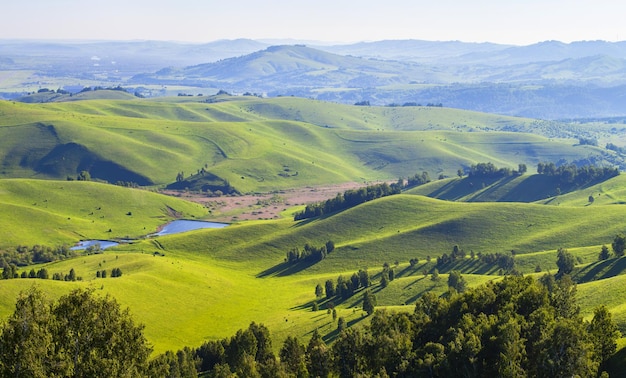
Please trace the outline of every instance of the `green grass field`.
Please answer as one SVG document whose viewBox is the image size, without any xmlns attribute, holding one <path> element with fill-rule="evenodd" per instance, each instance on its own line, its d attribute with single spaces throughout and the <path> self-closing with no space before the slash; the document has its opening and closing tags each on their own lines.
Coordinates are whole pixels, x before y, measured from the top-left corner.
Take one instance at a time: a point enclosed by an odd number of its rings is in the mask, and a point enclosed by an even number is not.
<svg viewBox="0 0 626 378">
<path fill-rule="evenodd" d="M 10 313 L 17 294 L 35 283 L 53 298 L 75 287 L 90 287 L 104 294 L 111 294 L 124 306 L 128 306 L 136 319 L 146 325 L 145 333 L 157 352 L 200 344 L 203 340 L 227 337 L 253 321 L 268 325 L 278 344 L 290 333 L 305 340 L 316 327 L 331 341 L 337 325 L 326 312 L 324 299 L 320 300 L 322 311 L 311 312 L 315 286 L 342 275 L 347 278 L 360 269 L 367 268 L 375 284 L 373 288 L 380 305 L 395 310 L 412 311 L 412 305 L 419 296 L 429 290 L 442 293 L 447 289 L 445 268 L 438 283 L 429 279 L 434 262 L 426 263 L 427 255 L 433 260 L 458 245 L 468 251 L 503 254 L 515 248 L 518 268 L 526 274 L 533 273 L 539 264 L 544 272 L 556 272 L 556 248 L 565 247 L 580 259 L 580 276 L 591 277 L 588 266 L 596 261 L 601 244 L 610 244 L 614 235 L 621 230 L 621 205 L 575 207 L 512 203 L 454 203 L 413 195 L 397 195 L 366 203 L 352 209 L 319 219 L 295 222 L 289 218 L 271 221 L 242 222 L 217 230 L 205 230 L 139 241 L 109 250 L 102 254 L 83 256 L 44 265 L 50 272 L 67 274 L 72 267 L 83 280 L 78 282 L 20 279 L 0 281 L 0 316 L 5 317 Z M 52 245 L 65 237 L 97 235 L 106 227 L 127 229 L 130 235 L 145 234 L 143 227 L 152 229 L 168 220 L 165 206 L 176 208 L 189 216 L 202 217 L 202 209 L 192 204 L 146 191 L 94 183 L 33 180 L 1 180 L 2 210 L 17 207 L 23 219 L 12 226 L 13 241 L 26 244 L 42 243 Z M 325 260 L 313 265 L 287 266 L 284 262 L 286 252 L 293 247 L 302 248 L 304 244 L 320 245 L 332 239 L 337 247 Z M 613 273 L 596 273 L 599 278 L 580 285 L 582 312 L 588 316 L 600 299 L 591 294 L 594 286 L 621 279 L 622 265 L 612 268 Z M 448 268 L 461 270 L 471 286 L 501 277 L 497 269 L 483 266 L 468 258 Z M 360 308 L 360 297 L 358 293 L 349 300 L 337 304 L 338 314 L 352 324 L 368 322 Z M 626 330 L 626 308 L 617 294 L 607 300 L 622 328 Z M 384 290 L 378 286 L 380 272 L 385 261 L 395 268 L 396 279 Z M 123 276 L 119 278 L 96 278 L 96 271 L 122 268 Z M 48 228 L 57 236 L 32 230 L 44 229 L 40 221 L 43 215 Z M 89 213 L 98 211 L 101 206 L 105 219 L 91 219 Z M 412 257 L 420 260 L 413 268 L 407 263 Z M 1 219 L 12 219 L 7 211 Z M 3 225 L 3 232 L 11 227 Z"/>
<path fill-rule="evenodd" d="M 428 171 L 433 178 L 442 175 L 453 176 L 459 167 L 489 161 L 500 166 L 516 167 L 518 163 L 537 164 L 538 156 L 547 161 L 562 159 L 573 160 L 601 155 L 603 151 L 595 147 L 574 145 L 571 140 L 550 139 L 541 135 L 544 125 L 538 121 L 451 109 L 430 107 L 401 107 L 395 108 L 351 106 L 294 98 L 261 99 L 251 96 L 207 98 L 201 97 L 151 100 L 135 99 L 120 100 L 98 99 L 97 94 L 116 91 L 98 91 L 88 94 L 92 100 L 35 104 L 0 101 L 0 159 L 4 162 L 0 177 L 67 178 L 87 168 L 94 177 L 111 181 L 133 181 L 145 185 L 161 185 L 173 182 L 180 171 L 189 176 L 202 168 L 226 180 L 241 192 L 267 191 L 326 183 L 390 179 Z M 97 169 L 104 164 L 115 164 L 117 169 Z M 506 132 L 509 128 L 525 132 Z"/>
<path fill-rule="evenodd" d="M 146 326 L 145 332 L 156 353 L 201 344 L 204 340 L 228 337 L 253 321 L 264 324 L 271 330 L 277 349 L 288 334 L 306 341 L 315 328 L 330 342 L 336 334 L 337 323 L 327 312 L 324 298 L 318 300 L 322 310 L 312 312 L 315 285 L 368 268 L 380 308 L 412 312 L 414 303 L 425 291 L 446 292 L 447 271 L 458 268 L 471 286 L 502 278 L 498 269 L 468 257 L 442 269 L 439 282 L 430 280 L 436 259 L 457 245 L 468 253 L 514 253 L 518 270 L 524 274 L 556 273 L 556 249 L 565 247 L 578 258 L 575 272 L 583 315 L 588 317 L 601 302 L 610 308 L 621 329 L 626 332 L 626 308 L 621 291 L 625 259 L 596 262 L 602 244 L 610 245 L 615 235 L 624 231 L 623 221 L 626 184 L 622 176 L 569 193 L 551 197 L 549 183 L 537 186 L 537 176 L 529 174 L 495 183 L 452 178 L 435 181 L 402 194 L 371 201 L 351 209 L 305 221 L 293 222 L 289 210 L 283 219 L 239 222 L 218 230 L 205 230 L 155 238 L 142 238 L 173 218 L 203 219 L 209 210 L 199 205 L 143 189 L 134 189 L 94 182 L 64 181 L 84 167 L 81 162 L 113 163 L 130 177 L 145 178 L 151 188 L 172 182 L 180 171 L 191 174 L 204 167 L 245 193 L 313 185 L 391 179 L 428 171 L 433 178 L 442 175 L 454 176 L 458 168 L 482 161 L 515 168 L 519 162 L 533 166 L 538 161 L 585 158 L 602 150 L 538 135 L 503 131 L 513 127 L 528 131 L 550 126 L 537 121 L 440 108 L 416 107 L 392 108 L 347 106 L 293 98 L 260 99 L 252 97 L 199 99 L 193 98 L 148 100 L 97 100 L 39 104 L 0 102 L 0 158 L 3 162 L 0 184 L 0 246 L 72 244 L 81 239 L 140 238 L 135 242 L 96 254 L 45 264 L 50 275 L 74 270 L 83 280 L 75 282 L 26 279 L 0 280 L 0 319 L 11 314 L 17 294 L 36 284 L 53 299 L 76 287 L 91 287 L 98 293 L 112 295 Z M 322 261 L 315 264 L 286 265 L 285 252 L 308 243 L 318 247 L 331 239 L 337 248 Z M 367 323 L 358 292 L 351 299 L 336 303 L 338 314 L 351 326 Z M 392 266 L 397 277 L 384 289 L 378 285 L 381 269 L 386 262 Z M 118 278 L 96 278 L 96 272 L 120 267 L 124 274 Z"/>
</svg>

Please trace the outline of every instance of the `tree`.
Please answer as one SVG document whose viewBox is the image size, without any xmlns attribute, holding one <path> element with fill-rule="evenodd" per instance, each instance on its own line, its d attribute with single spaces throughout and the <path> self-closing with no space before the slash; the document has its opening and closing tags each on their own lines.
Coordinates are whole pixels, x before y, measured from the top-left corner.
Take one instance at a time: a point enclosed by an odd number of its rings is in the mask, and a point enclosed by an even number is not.
<svg viewBox="0 0 626 378">
<path fill-rule="evenodd" d="M 135 325 L 131 317 L 128 309 L 122 310 L 117 302 L 109 296 L 103 297 L 98 297 L 93 294 L 93 290 L 84 290 L 78 289 L 60 298 L 52 312 L 56 319 L 57 326 L 54 331 L 55 345 L 55 352 L 64 359 L 63 363 L 57 365 L 59 376 L 73 371 L 74 376 L 140 376 L 147 367 L 147 362 L 151 351 L 143 334 L 143 325 Z"/>
<path fill-rule="evenodd" d="M 574 256 L 565 249 L 559 248 L 557 252 L 557 261 L 556 263 L 558 268 L 557 277 L 561 277 L 564 275 L 570 274 L 573 270 L 575 265 L 575 261 Z"/>
<path fill-rule="evenodd" d="M 588 200 L 588 201 L 591 205 L 595 200 L 593 195 L 589 195 Z"/>
<path fill-rule="evenodd" d="M 620 233 L 621 234 L 616 235 L 612 244 L 612 247 L 613 251 L 617 257 L 620 257 L 624 255 L 624 252 L 626 248 L 626 237 L 625 235 Z"/>
<path fill-rule="evenodd" d="M 49 377 L 49 364 L 53 357 L 54 349 L 52 338 L 52 330 L 53 320 L 49 304 L 40 290 L 32 287 L 27 293 L 21 293 L 17 300 L 14 312 L 3 326 L 0 338 L 0 376 L 7 377 L 13 376 L 40 377 Z"/>
<path fill-rule="evenodd" d="M 317 284 L 317 285 L 315 289 L 315 294 L 317 298 L 318 298 L 322 297 L 324 293 L 324 289 L 322 288 L 321 284 Z"/>
<path fill-rule="evenodd" d="M 365 290 L 364 294 L 363 295 L 363 309 L 368 315 L 372 315 L 374 312 L 376 304 L 376 297 L 369 291 L 371 290 Z"/>
<path fill-rule="evenodd" d="M 309 374 L 313 377 L 326 377 L 329 375 L 331 368 L 331 354 L 316 328 L 315 329 L 306 350 L 306 363 Z"/>
<path fill-rule="evenodd" d="M 527 172 L 527 168 L 526 164 L 524 164 L 520 163 L 519 165 L 518 163 L 518 174 L 522 175 L 526 173 Z"/>
<path fill-rule="evenodd" d="M 621 335 L 621 334 L 612 318 L 611 314 L 608 310 L 605 305 L 602 305 L 594 310 L 594 315 L 588 326 L 588 331 L 591 335 L 595 350 L 595 355 L 596 359 L 599 363 L 601 368 L 612 355 L 616 352 L 617 346 L 617 340 Z"/>
<path fill-rule="evenodd" d="M 457 172 L 458 177 L 461 178 L 463 177 L 464 173 L 463 169 L 458 169 Z"/>
<path fill-rule="evenodd" d="M 299 343 L 296 337 L 287 336 L 279 352 L 280 360 L 281 364 L 285 367 L 286 372 L 298 377 L 304 376 L 305 371 L 306 373 L 305 356 L 305 347 Z"/>
<path fill-rule="evenodd" d="M 460 293 L 464 292 L 467 288 L 467 284 L 465 280 L 461 275 L 459 271 L 455 270 L 454 270 L 449 273 L 448 280 L 448 287 L 453 289 Z"/>
<path fill-rule="evenodd" d="M 326 298 L 329 299 L 330 299 L 336 295 L 335 285 L 333 281 L 329 279 L 325 283 L 325 290 Z"/>
<path fill-rule="evenodd" d="M 15 312 L 3 327 L 0 339 L 0 367 L 3 373 L 11 371 L 13 376 L 18 376 L 22 371 L 24 376 L 74 376 L 78 377 L 99 376 L 137 377 L 145 375 L 148 367 L 148 358 L 151 351 L 143 334 L 143 326 L 134 324 L 127 309 L 122 311 L 116 301 L 108 296 L 104 297 L 95 296 L 92 290 L 75 290 L 62 297 L 55 303 L 49 304 L 41 292 L 32 288 L 26 295 L 22 294 L 18 300 Z"/>
<path fill-rule="evenodd" d="M 606 245 L 602 245 L 601 251 L 599 255 L 599 260 L 606 260 L 610 258 L 610 252 L 607 246 Z"/>
</svg>

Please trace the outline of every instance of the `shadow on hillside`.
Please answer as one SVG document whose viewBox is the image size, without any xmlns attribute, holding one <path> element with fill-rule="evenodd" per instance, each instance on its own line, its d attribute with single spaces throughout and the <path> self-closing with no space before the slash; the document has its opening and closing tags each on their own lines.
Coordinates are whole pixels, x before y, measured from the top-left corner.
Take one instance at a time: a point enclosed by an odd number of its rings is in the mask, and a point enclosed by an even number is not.
<svg viewBox="0 0 626 378">
<path fill-rule="evenodd" d="M 591 282 L 592 281 L 609 278 L 623 274 L 626 270 L 626 258 L 615 258 L 607 260 L 601 261 L 589 265 L 579 271 L 574 278 L 579 283 Z"/>
<path fill-rule="evenodd" d="M 282 277 L 291 275 L 299 272 L 306 269 L 315 264 L 315 261 L 309 261 L 306 260 L 294 263 L 283 262 L 265 270 L 261 272 L 256 275 L 257 278 L 262 278 L 270 276 L 275 276 Z"/>
<path fill-rule="evenodd" d="M 557 188 L 561 195 L 578 190 L 582 190 L 603 181 L 595 180 L 579 185 L 572 183 L 562 183 L 558 177 L 534 174 L 524 177 L 524 179 L 514 182 L 519 176 L 510 176 L 502 178 L 486 178 L 468 177 L 454 180 L 427 194 L 429 197 L 455 201 L 465 198 L 470 202 L 532 202 L 548 199 L 557 195 Z"/>
</svg>

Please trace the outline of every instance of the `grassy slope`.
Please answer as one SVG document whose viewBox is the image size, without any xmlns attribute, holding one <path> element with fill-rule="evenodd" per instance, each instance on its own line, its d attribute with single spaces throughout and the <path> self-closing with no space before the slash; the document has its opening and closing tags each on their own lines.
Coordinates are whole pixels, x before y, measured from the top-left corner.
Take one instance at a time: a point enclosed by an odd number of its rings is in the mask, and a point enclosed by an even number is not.
<svg viewBox="0 0 626 378">
<path fill-rule="evenodd" d="M 181 216 L 189 218 L 199 218 L 206 215 L 206 210 L 199 205 L 178 199 L 146 191 L 90 182 L 5 179 L 0 181 L 0 246 L 6 246 L 44 244 L 49 245 L 72 244 L 82 239 L 103 239 L 137 237 L 153 232 L 161 225 L 172 219 L 173 215 L 169 209 L 179 212 Z"/>
<path fill-rule="evenodd" d="M 346 278 L 361 268 L 368 268 L 375 282 L 382 263 L 401 263 L 395 268 L 398 278 L 385 289 L 374 288 L 381 304 L 397 309 L 411 311 L 411 304 L 426 290 L 445 291 L 446 274 L 437 285 L 422 275 L 423 269 L 430 269 L 433 264 L 426 264 L 425 257 L 448 253 L 455 243 L 468 251 L 501 252 L 516 248 L 518 261 L 522 271 L 531 272 L 536 265 L 555 272 L 556 247 L 567 247 L 586 264 L 595 261 L 601 243 L 608 243 L 620 226 L 621 206 L 559 207 L 528 204 L 452 203 L 411 195 L 398 195 L 371 202 L 323 219 L 297 223 L 288 219 L 237 224 L 220 230 L 206 230 L 143 241 L 98 255 L 86 256 L 46 265 L 50 273 L 67 272 L 73 267 L 85 281 L 75 283 L 23 280 L 0 281 L 0 315 L 7 316 L 18 292 L 35 283 L 53 296 L 57 296 L 73 287 L 85 286 L 114 295 L 124 306 L 129 306 L 137 320 L 146 324 L 146 334 L 157 352 L 198 344 L 208 338 L 227 337 L 253 320 L 269 326 L 278 343 L 290 333 L 305 339 L 315 327 L 330 339 L 336 326 L 325 311 L 314 313 L 309 310 L 315 285 L 343 274 Z M 111 204 L 103 205 L 103 199 L 112 196 L 114 202 L 123 200 L 115 195 L 129 191 L 141 196 L 158 198 L 156 203 L 145 201 L 143 219 L 162 216 L 162 197 L 151 193 L 90 183 L 68 182 L 33 182 L 25 180 L 4 180 L 3 195 L 10 189 L 21 188 L 23 192 L 47 193 L 48 213 L 56 214 L 55 203 L 61 208 L 72 208 L 71 204 L 60 202 L 63 195 L 44 185 L 63 185 L 66 191 L 74 190 L 72 203 L 82 203 L 80 208 L 74 208 L 71 218 L 88 218 L 83 213 L 99 204 L 108 209 Z M 329 239 L 335 241 L 337 248 L 328 258 L 318 264 L 290 269 L 282 264 L 286 250 L 306 244 L 320 245 Z M 363 321 L 358 295 L 338 306 L 339 315 L 354 323 Z M 125 274 L 120 278 L 95 279 L 95 271 L 120 267 Z M 470 283 L 477 284 L 499 277 L 495 275 L 466 274 Z M 111 214 L 118 214 L 116 222 L 125 222 L 128 204 L 119 204 Z M 626 315 L 615 298 L 611 303 L 622 326 L 626 325 Z M 34 211 L 40 211 L 29 201 L 42 201 L 40 195 L 19 200 Z M 589 314 L 593 307 L 590 296 L 583 295 L 584 314 Z M 93 203 L 88 202 L 95 189 L 112 188 L 110 193 L 99 193 Z M 408 259 L 421 258 L 417 267 L 409 268 Z M 459 269 L 472 272 L 472 263 L 468 260 Z M 166 256 L 152 256 L 156 250 Z M 24 230 L 37 228 L 26 224 Z M 15 202 L 19 202 L 15 194 L 10 194 Z M 26 191 L 25 184 L 35 187 Z"/>
<path fill-rule="evenodd" d="M 513 167 L 520 163 L 535 164 L 538 155 L 547 160 L 560 158 L 575 159 L 599 151 L 589 146 L 579 146 L 534 135 L 493 131 L 513 126 L 524 129 L 533 127 L 537 121 L 443 108 L 413 107 L 394 108 L 349 106 L 294 98 L 263 99 L 240 97 L 228 101 L 212 103 L 192 102 L 188 99 L 163 101 L 135 100 L 98 100 L 40 104 L 0 102 L 0 157 L 3 177 L 31 177 L 34 173 L 32 169 L 55 145 L 72 142 L 80 144 L 103 159 L 117 162 L 132 172 L 143 175 L 158 184 L 172 182 L 179 171 L 191 173 L 205 166 L 213 173 L 228 180 L 241 191 L 264 191 L 312 184 L 397 178 L 426 170 L 433 175 L 454 174 L 459 167 L 486 161 Z M 285 178 L 285 170 L 294 174 Z M 62 179 L 67 172 L 59 172 Z"/>
<path fill-rule="evenodd" d="M 535 174 L 527 174 L 520 176 L 514 176 L 501 179 L 453 178 L 438 180 L 410 189 L 406 193 L 410 194 L 423 195 L 435 198 L 454 201 L 471 202 L 534 202 L 538 204 L 571 206 L 580 207 L 580 206 L 622 204 L 626 203 L 626 175 L 621 175 L 600 183 L 583 187 L 571 188 L 572 191 L 556 196 L 556 188 L 563 186 L 553 178 Z M 589 195 L 594 197 L 593 205 L 589 203 Z"/>
<path fill-rule="evenodd" d="M 368 267 L 374 278 L 383 263 L 398 261 L 397 279 L 385 289 L 374 288 L 381 304 L 397 310 L 411 311 L 415 299 L 426 290 L 445 291 L 446 274 L 437 285 L 421 274 L 432 267 L 424 258 L 448 253 L 456 243 L 467 251 L 491 253 L 515 250 L 521 271 L 531 273 L 537 265 L 554 273 L 557 247 L 568 247 L 585 265 L 594 262 L 601 244 L 608 244 L 621 228 L 621 203 L 623 183 L 619 177 L 593 190 L 601 194 L 592 206 L 581 206 L 588 193 L 559 197 L 564 207 L 506 203 L 451 203 L 409 194 L 374 201 L 329 217 L 296 223 L 288 219 L 239 224 L 220 230 L 207 230 L 126 245 L 100 255 L 86 256 L 46 265 L 50 273 L 76 270 L 83 282 L 34 281 L 27 279 L 0 281 L 0 317 L 10 314 L 17 293 L 35 283 L 54 297 L 80 285 L 114 295 L 146 328 L 146 334 L 157 352 L 201 343 L 204 339 L 230 336 L 253 320 L 268 325 L 278 345 L 288 333 L 306 339 L 315 327 L 330 339 L 337 325 L 325 311 L 310 312 L 315 284 Z M 199 168 L 198 162 L 210 162 L 217 172 L 249 190 L 386 176 L 409 167 L 415 173 L 423 167 L 442 166 L 455 172 L 459 163 L 493 161 L 496 165 L 517 164 L 521 156 L 574 156 L 587 149 L 534 136 L 494 132 L 457 134 L 456 128 L 498 127 L 514 119 L 441 109 L 360 108 L 313 102 L 298 108 L 302 100 L 288 98 L 271 100 L 245 99 L 217 104 L 91 101 L 30 107 L 22 104 L 0 103 L 1 135 L 13 141 L 12 150 L 3 150 L 3 159 L 42 145 L 20 145 L 23 129 L 42 143 L 78 141 L 108 156 L 123 156 L 136 171 L 149 172 L 155 180 Z M 1 239 L 12 244 L 56 243 L 83 237 L 110 237 L 109 227 L 116 236 L 141 235 L 165 221 L 164 204 L 200 218 L 204 211 L 198 207 L 147 192 L 92 183 L 56 181 L 0 180 Z M 331 238 L 338 249 L 321 263 L 289 269 L 282 264 L 286 250 L 306 244 L 320 245 Z M 620 268 L 610 278 L 579 285 L 584 315 L 589 315 L 600 297 L 590 294 L 621 281 Z M 466 275 L 472 285 L 498 278 L 495 271 L 478 267 L 469 259 L 454 266 L 468 273 L 490 273 Z M 351 324 L 363 322 L 358 296 L 338 306 L 338 312 Z M 626 308 L 617 294 L 606 298 L 622 328 L 626 330 Z M 120 267 L 124 273 L 122 278 L 95 279 L 95 271 Z M 286 167 L 299 175 L 288 179 L 272 177 Z M 98 207 L 107 212 L 104 219 L 90 215 Z M 415 268 L 408 267 L 409 258 L 421 259 Z M 103 146 L 103 138 L 117 142 Z M 276 121 L 279 115 L 292 121 Z M 10 128 L 7 118 L 19 126 Z M 152 256 L 156 250 L 166 256 Z M 332 118 L 341 109 L 341 118 Z"/>
</svg>

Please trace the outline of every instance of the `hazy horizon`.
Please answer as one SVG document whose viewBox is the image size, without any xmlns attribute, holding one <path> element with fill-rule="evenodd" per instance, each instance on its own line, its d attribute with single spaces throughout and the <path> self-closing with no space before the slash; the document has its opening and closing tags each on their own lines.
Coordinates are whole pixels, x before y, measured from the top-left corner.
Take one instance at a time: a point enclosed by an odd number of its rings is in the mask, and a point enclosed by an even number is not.
<svg viewBox="0 0 626 378">
<path fill-rule="evenodd" d="M 0 40 L 72 41 L 167 41 L 189 43 L 205 43 L 222 40 L 242 39 L 311 41 L 323 43 L 345 44 L 366 41 L 395 40 L 458 41 L 473 43 L 485 42 L 512 45 L 526 45 L 553 40 L 565 43 L 596 40 L 614 42 L 626 37 L 622 19 L 626 5 L 604 0 L 593 2 L 574 0 L 560 0 L 544 1 L 533 0 L 504 2 L 493 0 L 478 0 L 470 3 L 451 0 L 434 2 L 399 0 L 383 3 L 371 0 L 333 2 L 328 0 L 303 3 L 281 0 L 262 2 L 251 0 L 241 0 L 235 3 L 195 0 L 180 0 L 175 3 L 167 0 L 136 0 L 132 1 L 112 0 L 105 2 L 66 0 L 32 0 L 28 2 L 11 2 L 3 5 L 3 11 L 0 15 Z"/>
</svg>

